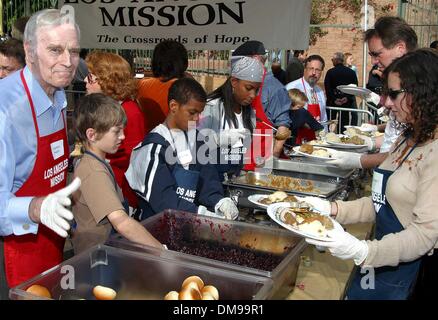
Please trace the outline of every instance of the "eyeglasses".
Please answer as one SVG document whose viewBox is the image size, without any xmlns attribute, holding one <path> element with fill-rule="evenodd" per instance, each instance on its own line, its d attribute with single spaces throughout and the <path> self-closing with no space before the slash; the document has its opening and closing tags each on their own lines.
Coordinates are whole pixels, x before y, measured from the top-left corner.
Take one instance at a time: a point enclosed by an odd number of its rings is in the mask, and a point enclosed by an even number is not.
<svg viewBox="0 0 438 320">
<path fill-rule="evenodd" d="M 94 79 L 92 73 L 89 73 L 86 78 L 87 78 L 87 80 L 89 84 L 93 84 L 97 82 L 98 80 L 97 76 L 96 78 L 95 76 Z"/>
<path fill-rule="evenodd" d="M 306 67 L 306 69 L 312 72 L 319 73 L 323 72 L 322 71 L 322 69 L 314 68 Z"/>
<path fill-rule="evenodd" d="M 406 92 L 405 89 L 395 90 L 390 89 L 384 92 L 384 94 L 392 100 L 396 100 L 399 94 L 402 93 Z"/>
<path fill-rule="evenodd" d="M 378 51 L 369 51 L 368 53 L 371 57 L 376 58 L 378 58 L 382 53 L 383 48 Z"/>
</svg>

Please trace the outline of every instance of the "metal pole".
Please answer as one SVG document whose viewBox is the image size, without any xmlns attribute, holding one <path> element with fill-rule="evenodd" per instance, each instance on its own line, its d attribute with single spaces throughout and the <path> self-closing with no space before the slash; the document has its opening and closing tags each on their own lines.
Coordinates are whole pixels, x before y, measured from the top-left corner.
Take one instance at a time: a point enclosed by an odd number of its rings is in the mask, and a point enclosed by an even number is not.
<svg viewBox="0 0 438 320">
<path fill-rule="evenodd" d="M 0 34 L 2 37 L 4 32 L 3 29 L 3 2 L 4 1 L 0 0 Z"/>
<path fill-rule="evenodd" d="M 30 0 L 26 0 L 25 2 L 24 11 L 24 16 L 29 16 L 31 15 L 30 4 Z"/>
<path fill-rule="evenodd" d="M 366 40 L 363 43 L 363 60 L 362 73 L 363 71 L 362 78 L 362 87 L 366 89 L 367 69 L 367 53 L 368 49 Z M 362 26 L 365 33 L 368 29 L 368 1 L 364 0 L 364 11 L 365 9 L 364 16 L 364 25 Z M 363 109 L 365 109 L 365 99 L 363 99 L 361 107 Z"/>
</svg>

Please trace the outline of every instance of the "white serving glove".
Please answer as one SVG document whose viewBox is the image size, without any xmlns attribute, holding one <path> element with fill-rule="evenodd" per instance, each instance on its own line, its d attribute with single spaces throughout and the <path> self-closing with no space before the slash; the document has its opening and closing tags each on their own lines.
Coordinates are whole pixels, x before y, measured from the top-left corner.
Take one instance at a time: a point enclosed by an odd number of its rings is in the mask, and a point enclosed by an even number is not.
<svg viewBox="0 0 438 320">
<path fill-rule="evenodd" d="M 359 135 L 357 136 L 364 140 L 365 144 L 366 144 L 368 152 L 369 151 L 374 151 L 376 148 L 376 144 L 375 139 L 374 137 L 370 137 L 363 135 Z"/>
<path fill-rule="evenodd" d="M 338 167 L 344 169 L 349 169 L 362 168 L 361 161 L 360 161 L 362 154 L 358 153 L 350 152 L 338 151 L 335 156 L 337 158 L 326 162 L 327 163 Z"/>
<path fill-rule="evenodd" d="M 216 218 L 224 218 L 223 215 L 219 214 L 217 214 L 214 212 L 209 211 L 205 206 L 200 205 L 198 208 L 197 214 Z"/>
<path fill-rule="evenodd" d="M 366 102 L 373 103 L 376 107 L 380 102 L 381 97 L 377 94 L 373 92 L 372 92 L 365 97 Z"/>
<path fill-rule="evenodd" d="M 321 213 L 321 215 L 329 216 L 331 213 L 331 202 L 327 200 L 322 199 L 318 197 L 307 196 L 303 198 L 303 201 L 311 205 L 313 208 Z"/>
<path fill-rule="evenodd" d="M 70 229 L 69 221 L 73 220 L 73 215 L 71 211 L 65 208 L 66 207 L 71 205 L 71 201 L 69 197 L 72 193 L 79 189 L 81 182 L 80 178 L 76 177 L 69 185 L 62 189 L 45 197 L 41 205 L 40 220 L 42 224 L 43 224 L 55 232 L 60 236 L 66 238 L 68 235 L 67 231 Z"/>
<path fill-rule="evenodd" d="M 331 232 L 330 235 L 334 240 L 329 242 L 327 241 L 321 241 L 307 238 L 305 239 L 307 243 L 320 247 L 328 248 L 331 254 L 334 256 L 344 260 L 349 259 L 353 259 L 356 265 L 361 265 L 365 260 L 368 254 L 368 246 L 366 241 L 358 239 L 349 233 L 344 231 L 337 230 Z"/>
<path fill-rule="evenodd" d="M 378 126 L 373 124 L 367 123 L 363 123 L 360 127 L 360 129 L 371 130 L 369 131 L 374 132 L 378 130 Z"/>
<path fill-rule="evenodd" d="M 225 197 L 227 198 L 222 198 L 215 206 L 215 213 L 218 214 L 222 215 L 224 218 L 230 220 L 236 220 L 239 214 L 239 211 L 237 207 L 231 198 Z"/>
<path fill-rule="evenodd" d="M 235 129 L 221 130 L 219 134 L 219 140 L 215 135 L 216 142 L 218 145 L 224 147 L 233 146 L 240 141 L 240 140 L 245 138 L 247 131 L 247 130 L 243 128 L 241 129 Z"/>
</svg>

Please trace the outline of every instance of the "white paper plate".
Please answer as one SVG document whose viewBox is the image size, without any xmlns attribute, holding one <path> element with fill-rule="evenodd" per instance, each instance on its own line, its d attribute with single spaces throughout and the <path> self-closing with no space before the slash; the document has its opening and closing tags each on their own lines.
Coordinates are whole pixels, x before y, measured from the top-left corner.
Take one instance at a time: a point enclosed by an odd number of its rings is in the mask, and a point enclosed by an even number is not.
<svg viewBox="0 0 438 320">
<path fill-rule="evenodd" d="M 317 240 L 321 241 L 325 241 L 330 242 L 335 240 L 329 237 L 332 231 L 344 231 L 343 227 L 336 221 L 330 217 L 329 218 L 333 222 L 334 228 L 333 230 L 327 231 L 328 236 L 324 237 L 306 232 L 300 230 L 293 226 L 283 222 L 280 218 L 279 213 L 277 213 L 278 209 L 290 207 L 289 203 L 276 203 L 271 205 L 267 207 L 267 212 L 271 219 L 283 227 L 294 233 L 303 237 Z"/>
<path fill-rule="evenodd" d="M 357 129 L 363 132 L 374 132 L 375 130 L 369 127 L 356 126 L 346 125 L 345 128 L 352 128 Z"/>
<path fill-rule="evenodd" d="M 331 146 L 325 141 L 319 140 L 313 140 L 309 142 L 306 143 L 309 144 L 315 147 L 327 147 Z M 312 143 L 313 141 L 317 141 L 317 143 Z"/>
<path fill-rule="evenodd" d="M 366 144 L 359 145 L 346 143 L 338 142 L 333 142 L 327 141 L 328 144 L 332 146 L 337 148 L 354 149 L 360 149 L 366 147 Z M 347 135 L 339 135 L 337 136 L 341 138 L 348 137 Z"/>
<path fill-rule="evenodd" d="M 366 88 L 354 86 L 346 85 L 341 85 L 337 86 L 337 89 L 344 93 L 352 95 L 357 96 L 364 98 L 365 97 L 371 93 L 371 90 L 370 90 Z"/>
<path fill-rule="evenodd" d="M 269 196 L 268 194 L 256 194 L 248 196 L 248 200 L 253 203 L 261 207 L 266 208 L 269 206 L 266 204 L 260 203 L 259 201 Z"/>
<path fill-rule="evenodd" d="M 268 197 L 271 194 L 256 194 L 248 196 L 248 200 L 253 203 L 257 205 L 266 209 L 269 205 L 258 202 L 261 200 Z M 303 201 L 303 198 L 298 196 L 293 196 L 299 201 Z M 287 201 L 286 203 L 288 203 Z"/>
<path fill-rule="evenodd" d="M 318 149 L 322 149 L 326 150 L 329 153 L 330 157 L 325 157 L 308 154 L 300 151 L 300 146 L 297 146 L 293 147 L 294 152 L 295 152 L 300 155 L 311 158 L 316 159 L 328 161 L 326 160 L 333 160 L 337 158 L 335 156 L 336 152 L 336 151 L 332 149 L 316 146 L 313 147 Z"/>
</svg>

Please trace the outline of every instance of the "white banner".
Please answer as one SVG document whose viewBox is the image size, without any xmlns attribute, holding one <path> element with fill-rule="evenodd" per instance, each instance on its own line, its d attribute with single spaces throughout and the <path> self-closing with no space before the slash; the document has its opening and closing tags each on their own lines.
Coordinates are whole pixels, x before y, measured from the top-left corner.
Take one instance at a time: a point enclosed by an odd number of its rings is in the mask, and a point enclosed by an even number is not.
<svg viewBox="0 0 438 320">
<path fill-rule="evenodd" d="M 251 40 L 259 40 L 269 49 L 279 48 L 286 49 L 308 49 L 311 0 L 126 0 L 61 0 L 58 7 L 64 10 L 72 9 L 76 20 L 81 30 L 81 46 L 85 48 L 132 49 L 153 49 L 155 45 L 164 39 L 175 39 L 185 45 L 187 49 L 199 49 L 222 50 L 234 49 L 244 42 Z"/>
</svg>

